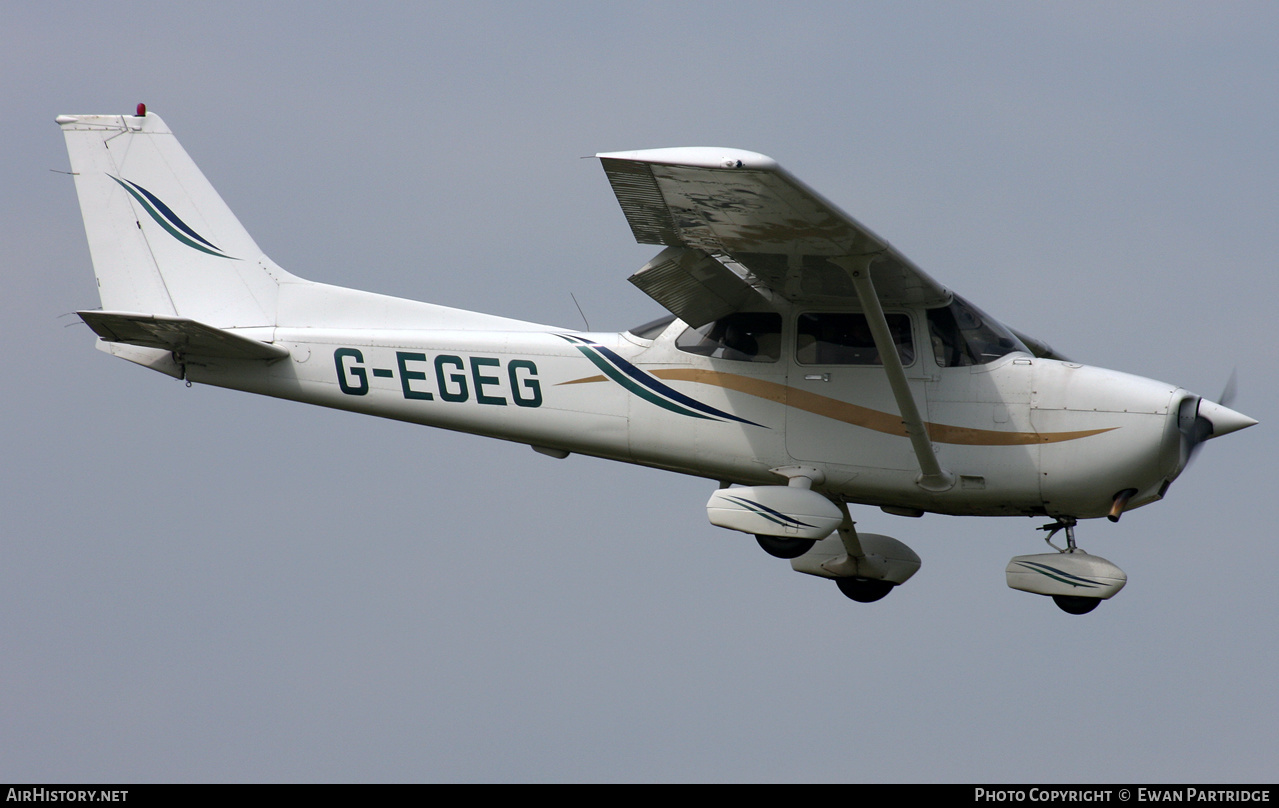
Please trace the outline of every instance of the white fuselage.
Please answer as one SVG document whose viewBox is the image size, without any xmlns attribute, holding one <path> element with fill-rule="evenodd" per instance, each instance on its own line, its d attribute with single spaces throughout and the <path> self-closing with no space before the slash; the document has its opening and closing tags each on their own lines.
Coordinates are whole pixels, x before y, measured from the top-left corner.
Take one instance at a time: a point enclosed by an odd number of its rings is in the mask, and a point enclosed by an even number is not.
<svg viewBox="0 0 1279 808">
<path fill-rule="evenodd" d="M 785 484 L 771 469 L 796 465 L 818 469 L 825 479 L 814 488 L 833 497 L 900 510 L 979 515 L 1103 516 L 1120 490 L 1135 489 L 1129 508 L 1158 499 L 1183 466 L 1176 427 L 1177 405 L 1187 392 L 1171 385 L 1112 371 L 1013 352 L 986 364 L 941 367 L 929 350 L 918 351 L 906 369 L 941 464 L 956 476 L 949 491 L 927 491 L 917 483 L 920 471 L 881 366 L 803 364 L 796 358 L 795 311 L 785 315 L 778 360 L 761 362 L 713 358 L 678 349 L 674 340 L 686 327 L 677 320 L 651 341 L 628 333 L 582 333 L 511 321 L 513 331 L 454 328 L 275 328 L 273 343 L 288 348 L 291 358 L 275 362 L 211 360 L 185 368 L 193 381 L 529 444 L 544 451 L 581 453 L 741 484 Z M 916 345 L 928 345 L 922 310 L 909 312 Z"/>
</svg>

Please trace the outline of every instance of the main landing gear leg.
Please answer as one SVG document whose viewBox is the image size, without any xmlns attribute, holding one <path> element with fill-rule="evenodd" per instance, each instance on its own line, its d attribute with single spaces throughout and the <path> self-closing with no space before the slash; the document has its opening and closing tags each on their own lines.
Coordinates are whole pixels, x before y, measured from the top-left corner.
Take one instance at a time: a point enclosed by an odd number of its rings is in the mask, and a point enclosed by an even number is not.
<svg viewBox="0 0 1279 808">
<path fill-rule="evenodd" d="M 1042 526 L 1040 530 L 1049 531 L 1045 539 L 1048 544 L 1060 553 L 1067 553 L 1072 554 L 1079 551 L 1075 539 L 1074 529 L 1078 521 L 1072 517 L 1058 517 L 1054 523 Z M 1089 613 L 1099 605 L 1101 600 L 1097 598 L 1066 595 L 1053 595 L 1053 600 L 1060 609 L 1072 615 L 1080 615 Z M 1058 547 L 1051 542 L 1052 537 L 1064 529 L 1066 536 L 1066 549 Z"/>
<path fill-rule="evenodd" d="M 860 571 L 864 565 L 867 572 L 876 572 L 883 574 L 884 570 L 874 570 L 875 563 L 868 558 L 859 536 L 855 528 L 855 523 L 848 514 L 847 505 L 840 503 L 845 515 L 845 521 L 837 531 L 845 549 L 846 556 L 824 565 L 829 569 L 836 568 L 849 568 Z M 842 593 L 848 598 L 861 603 L 870 603 L 880 600 L 890 593 L 897 584 L 893 581 L 854 574 L 834 578 L 835 582 Z"/>
</svg>

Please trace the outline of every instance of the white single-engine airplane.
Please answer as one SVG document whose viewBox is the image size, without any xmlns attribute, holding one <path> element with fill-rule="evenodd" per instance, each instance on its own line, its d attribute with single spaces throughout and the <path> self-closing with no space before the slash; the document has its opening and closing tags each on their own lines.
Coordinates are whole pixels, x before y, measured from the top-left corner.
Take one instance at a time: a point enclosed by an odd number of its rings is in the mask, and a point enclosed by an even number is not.
<svg viewBox="0 0 1279 808">
<path fill-rule="evenodd" d="M 1041 343 L 1002 325 L 935 281 L 883 240 L 761 154 L 727 148 L 679 148 L 597 154 L 637 241 L 666 247 L 629 279 L 672 314 L 624 333 L 585 333 L 312 282 L 287 273 L 264 255 L 160 118 L 139 106 L 136 115 L 66 115 L 56 118 L 65 135 L 103 309 L 78 313 L 108 353 L 181 379 L 524 443 L 553 458 L 578 453 L 665 469 L 719 481 L 706 507 L 712 524 L 754 535 L 762 548 L 807 574 L 831 579 L 854 601 L 876 601 L 919 569 L 919 556 L 893 537 L 856 532 L 847 504 L 874 505 L 889 513 L 1047 517 L 1051 552 L 1014 557 L 1005 571 L 1009 587 L 1049 596 L 1066 612 L 1083 614 L 1122 589 L 1127 576 L 1112 563 L 1076 548 L 1076 520 L 1120 514 L 1160 499 L 1203 441 L 1253 425 L 1255 420 L 1171 384 L 1071 362 Z M 1062 529 L 1066 547 L 1051 545 Z"/>
</svg>

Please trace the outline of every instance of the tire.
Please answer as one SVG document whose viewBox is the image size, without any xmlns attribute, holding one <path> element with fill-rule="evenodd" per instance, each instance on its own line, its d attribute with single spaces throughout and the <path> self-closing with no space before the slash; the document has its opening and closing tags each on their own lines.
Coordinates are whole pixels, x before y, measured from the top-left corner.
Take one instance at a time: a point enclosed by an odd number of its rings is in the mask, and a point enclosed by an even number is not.
<svg viewBox="0 0 1279 808">
<path fill-rule="evenodd" d="M 1053 600 L 1059 608 L 1068 613 L 1074 615 L 1080 615 L 1089 613 L 1097 607 L 1100 603 L 1102 599 L 1075 596 L 1053 595 Z"/>
<path fill-rule="evenodd" d="M 850 599 L 863 603 L 868 603 L 877 601 L 889 594 L 896 585 L 891 581 L 854 577 L 842 577 L 835 580 L 841 592 Z"/>
<path fill-rule="evenodd" d="M 770 555 L 782 559 L 792 559 L 800 557 L 812 549 L 817 540 L 809 539 L 786 538 L 756 534 L 757 541 L 761 548 Z"/>
</svg>

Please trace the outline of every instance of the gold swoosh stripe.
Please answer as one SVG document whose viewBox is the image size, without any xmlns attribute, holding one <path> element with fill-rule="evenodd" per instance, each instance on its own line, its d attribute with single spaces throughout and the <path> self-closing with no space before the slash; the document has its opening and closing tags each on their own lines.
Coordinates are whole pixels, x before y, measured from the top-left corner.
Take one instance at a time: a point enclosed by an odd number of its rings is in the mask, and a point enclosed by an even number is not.
<svg viewBox="0 0 1279 808">
<path fill-rule="evenodd" d="M 607 378 L 602 374 L 561 382 L 555 386 L 561 386 L 565 385 L 589 383 L 602 382 L 607 381 Z"/>
<path fill-rule="evenodd" d="M 695 368 L 670 368 L 651 371 L 652 375 L 665 380 L 706 384 L 740 392 L 853 425 L 892 435 L 907 437 L 907 432 L 900 416 L 867 408 L 777 383 L 734 374 Z M 934 442 L 963 445 L 1002 446 L 1024 445 L 1070 441 L 1110 431 L 1116 427 L 1086 430 L 1046 433 L 1001 431 L 928 423 L 926 427 L 930 437 Z"/>
</svg>

